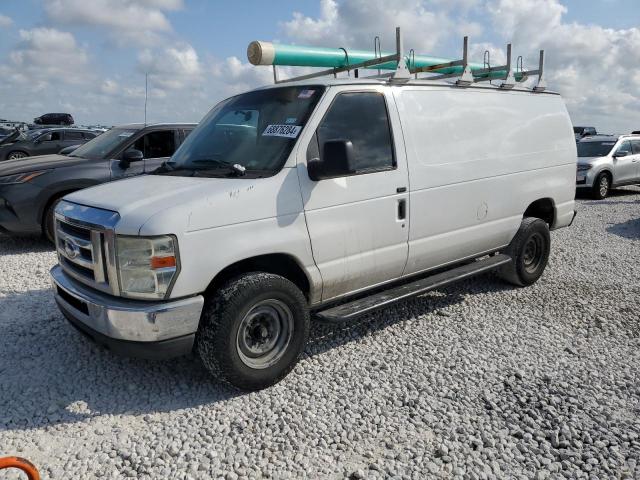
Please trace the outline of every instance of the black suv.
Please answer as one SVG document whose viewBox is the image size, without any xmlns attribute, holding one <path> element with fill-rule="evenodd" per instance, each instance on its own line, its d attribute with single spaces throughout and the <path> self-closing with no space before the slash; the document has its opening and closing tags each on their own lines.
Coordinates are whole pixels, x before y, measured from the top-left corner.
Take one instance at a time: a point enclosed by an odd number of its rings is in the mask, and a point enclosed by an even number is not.
<svg viewBox="0 0 640 480">
<path fill-rule="evenodd" d="M 37 125 L 74 125 L 74 120 L 71 114 L 65 113 L 48 113 L 34 119 L 34 123 Z"/>
<path fill-rule="evenodd" d="M 145 125 L 135 124 L 115 127 L 81 146 L 67 156 L 51 155 L 0 162 L 0 231 L 11 234 L 24 234 L 42 232 L 53 241 L 53 211 L 57 203 L 64 195 L 77 190 L 118 179 L 143 174 L 153 171 L 169 158 L 197 124 L 165 124 Z"/>
</svg>

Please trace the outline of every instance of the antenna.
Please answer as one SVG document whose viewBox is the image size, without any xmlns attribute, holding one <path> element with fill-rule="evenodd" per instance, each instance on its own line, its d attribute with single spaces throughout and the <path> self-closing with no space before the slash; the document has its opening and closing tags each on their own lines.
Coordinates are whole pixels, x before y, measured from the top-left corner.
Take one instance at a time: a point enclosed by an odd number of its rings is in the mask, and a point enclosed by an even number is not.
<svg viewBox="0 0 640 480">
<path fill-rule="evenodd" d="M 145 92 L 144 113 L 144 124 L 146 127 L 147 123 L 147 109 L 148 89 L 148 72 L 145 72 Z"/>
</svg>

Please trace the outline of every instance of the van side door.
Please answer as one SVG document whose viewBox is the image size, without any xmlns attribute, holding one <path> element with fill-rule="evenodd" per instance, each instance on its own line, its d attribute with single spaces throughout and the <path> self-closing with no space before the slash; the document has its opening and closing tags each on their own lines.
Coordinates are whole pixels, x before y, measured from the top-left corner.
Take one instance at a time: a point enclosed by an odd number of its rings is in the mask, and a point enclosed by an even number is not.
<svg viewBox="0 0 640 480">
<path fill-rule="evenodd" d="M 408 174 L 398 115 L 392 95 L 386 87 L 363 86 L 356 91 L 347 87 L 331 87 L 320 102 L 301 139 L 297 153 L 298 173 L 314 260 L 321 273 L 323 282 L 323 301 L 329 300 L 398 278 L 403 274 L 408 252 Z M 310 178 L 306 166 L 311 161 L 325 161 L 332 151 L 324 146 L 331 141 L 351 142 L 355 167 L 354 171 L 315 181 Z"/>
</svg>

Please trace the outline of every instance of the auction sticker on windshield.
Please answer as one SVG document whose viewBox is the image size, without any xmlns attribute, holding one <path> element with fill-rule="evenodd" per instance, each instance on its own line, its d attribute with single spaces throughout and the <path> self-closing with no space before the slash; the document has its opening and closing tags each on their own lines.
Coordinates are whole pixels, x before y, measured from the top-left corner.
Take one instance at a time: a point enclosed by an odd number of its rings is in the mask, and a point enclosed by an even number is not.
<svg viewBox="0 0 640 480">
<path fill-rule="evenodd" d="M 268 125 L 262 135 L 265 136 L 272 136 L 290 138 L 296 138 L 300 132 L 302 128 L 301 126 L 294 125 L 274 124 L 272 125 Z"/>
</svg>

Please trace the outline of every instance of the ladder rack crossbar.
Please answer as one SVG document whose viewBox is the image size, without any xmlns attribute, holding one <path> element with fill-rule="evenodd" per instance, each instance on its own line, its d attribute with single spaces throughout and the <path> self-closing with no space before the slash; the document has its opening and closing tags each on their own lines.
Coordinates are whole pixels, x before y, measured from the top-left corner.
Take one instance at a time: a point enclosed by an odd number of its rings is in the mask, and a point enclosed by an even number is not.
<svg viewBox="0 0 640 480">
<path fill-rule="evenodd" d="M 355 64 L 350 65 L 346 65 L 342 67 L 336 67 L 308 74 L 280 80 L 277 80 L 276 83 L 282 83 L 306 80 L 328 75 L 334 75 L 342 72 L 346 72 L 357 69 L 371 67 L 395 61 L 398 61 L 398 54 L 391 54 L 391 55 L 380 57 Z"/>
</svg>

